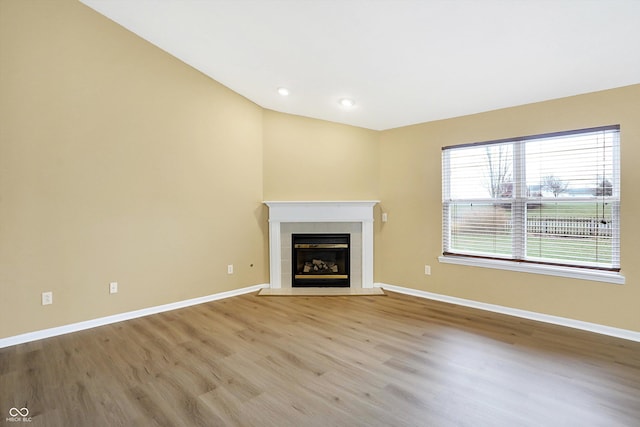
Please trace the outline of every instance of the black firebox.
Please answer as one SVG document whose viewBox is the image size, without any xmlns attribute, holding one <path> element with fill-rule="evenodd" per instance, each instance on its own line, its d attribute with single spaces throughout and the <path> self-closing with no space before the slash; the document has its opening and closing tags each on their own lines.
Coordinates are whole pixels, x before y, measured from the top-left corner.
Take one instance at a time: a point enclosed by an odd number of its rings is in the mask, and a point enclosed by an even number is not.
<svg viewBox="0 0 640 427">
<path fill-rule="evenodd" d="M 292 287 L 350 287 L 350 234 L 292 234 Z"/>
</svg>

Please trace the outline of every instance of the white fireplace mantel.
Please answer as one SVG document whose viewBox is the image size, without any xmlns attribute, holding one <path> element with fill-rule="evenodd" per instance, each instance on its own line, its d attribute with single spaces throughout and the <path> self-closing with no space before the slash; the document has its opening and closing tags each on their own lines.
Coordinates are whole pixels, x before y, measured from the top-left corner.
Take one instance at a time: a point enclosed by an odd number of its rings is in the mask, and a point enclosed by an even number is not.
<svg viewBox="0 0 640 427">
<path fill-rule="evenodd" d="M 373 288 L 373 208 L 379 201 L 368 200 L 366 201 L 267 201 L 263 202 L 269 207 L 270 288 L 280 288 L 282 280 L 281 235 L 281 223 L 306 223 L 345 222 L 362 223 L 362 282 L 358 287 L 367 288 Z"/>
</svg>

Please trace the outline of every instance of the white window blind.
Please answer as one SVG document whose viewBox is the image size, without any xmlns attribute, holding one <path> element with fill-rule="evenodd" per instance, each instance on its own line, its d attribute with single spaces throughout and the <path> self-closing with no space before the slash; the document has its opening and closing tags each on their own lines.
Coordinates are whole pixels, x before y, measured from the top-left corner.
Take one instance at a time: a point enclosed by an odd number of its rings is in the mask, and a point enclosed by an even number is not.
<svg viewBox="0 0 640 427">
<path fill-rule="evenodd" d="M 443 255 L 448 256 L 461 255 L 536 263 L 620 271 L 620 217 L 619 125 L 610 126 L 481 143 L 444 147 L 442 152 L 443 190 Z"/>
</svg>

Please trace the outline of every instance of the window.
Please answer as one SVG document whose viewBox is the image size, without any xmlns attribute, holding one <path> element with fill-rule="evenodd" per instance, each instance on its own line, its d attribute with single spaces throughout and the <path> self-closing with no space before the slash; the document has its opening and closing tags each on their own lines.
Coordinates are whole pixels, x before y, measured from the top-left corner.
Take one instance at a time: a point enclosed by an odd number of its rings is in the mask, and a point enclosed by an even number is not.
<svg viewBox="0 0 640 427">
<path fill-rule="evenodd" d="M 575 267 L 616 272 L 620 270 L 620 230 L 619 125 L 447 147 L 442 150 L 443 177 L 443 255 L 473 257 L 564 267 Z"/>
</svg>

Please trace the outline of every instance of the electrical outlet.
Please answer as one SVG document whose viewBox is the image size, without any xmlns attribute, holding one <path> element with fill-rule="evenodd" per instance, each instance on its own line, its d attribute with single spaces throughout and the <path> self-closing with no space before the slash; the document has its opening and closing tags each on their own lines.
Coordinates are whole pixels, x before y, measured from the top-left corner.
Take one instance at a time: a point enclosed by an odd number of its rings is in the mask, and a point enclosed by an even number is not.
<svg viewBox="0 0 640 427">
<path fill-rule="evenodd" d="M 429 265 L 425 265 L 424 271 L 425 275 L 431 275 L 431 267 Z"/>
<path fill-rule="evenodd" d="M 114 294 L 118 292 L 118 283 L 116 282 L 111 282 L 109 286 L 109 292 L 110 294 Z"/>
<path fill-rule="evenodd" d="M 227 267 L 227 273 L 229 274 L 233 274 L 234 270 L 233 264 L 229 264 Z"/>
<path fill-rule="evenodd" d="M 49 305 L 53 303 L 53 295 L 51 291 L 47 292 L 43 292 L 42 295 L 42 305 Z"/>
</svg>

